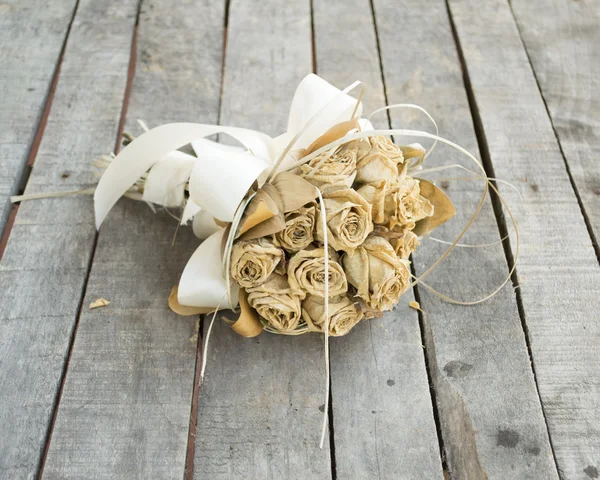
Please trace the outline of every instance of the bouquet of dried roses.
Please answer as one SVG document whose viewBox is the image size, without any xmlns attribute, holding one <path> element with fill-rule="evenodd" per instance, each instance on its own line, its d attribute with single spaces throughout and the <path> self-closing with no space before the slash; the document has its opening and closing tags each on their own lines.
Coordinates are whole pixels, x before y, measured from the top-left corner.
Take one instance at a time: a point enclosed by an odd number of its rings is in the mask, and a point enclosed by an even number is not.
<svg viewBox="0 0 600 480">
<path fill-rule="evenodd" d="M 455 214 L 450 199 L 428 180 L 414 178 L 427 153 L 419 143 L 399 147 L 361 116 L 362 103 L 347 94 L 359 81 L 342 92 L 313 74 L 300 83 L 292 103 L 287 132 L 275 139 L 251 130 L 200 124 L 170 124 L 155 128 L 134 139 L 109 163 L 94 195 L 98 228 L 117 198 L 125 195 L 168 207 L 182 207 L 182 224 L 191 221 L 195 233 L 204 240 L 191 258 L 169 300 L 171 308 L 181 314 L 207 313 L 225 308 L 239 309 L 239 320 L 230 323 L 233 329 L 244 336 L 254 336 L 265 330 L 272 333 L 294 335 L 317 331 L 332 336 L 346 335 L 360 320 L 378 317 L 394 307 L 411 284 L 410 255 L 420 243 L 418 239 Z M 218 133 L 233 136 L 244 148 L 215 143 L 204 137 Z M 197 156 L 178 150 L 190 143 Z"/>
<path fill-rule="evenodd" d="M 178 286 L 174 287 L 169 298 L 170 308 L 183 316 L 214 312 L 203 351 L 201 379 L 205 368 L 208 339 L 217 311 L 228 308 L 240 314 L 236 321 L 225 319 L 235 332 L 250 338 L 264 331 L 292 336 L 317 331 L 325 336 L 326 396 L 321 445 L 326 431 L 329 388 L 328 337 L 344 335 L 360 322 L 379 316 L 395 307 L 401 295 L 418 282 L 450 302 L 473 305 L 491 297 L 505 285 L 514 271 L 514 264 L 502 284 L 493 293 L 476 301 L 457 301 L 440 294 L 421 281 L 451 252 L 482 209 L 489 188 L 499 193 L 475 157 L 458 145 L 436 134 L 406 129 L 377 130 L 362 114 L 361 100 L 347 94 L 362 83 L 358 81 L 341 91 L 313 74 L 304 78 L 294 94 L 286 132 L 274 139 L 260 132 L 233 127 L 187 123 L 167 124 L 148 130 L 136 139 L 128 135 L 128 144 L 117 156 L 105 157 L 96 164 L 105 170 L 96 189 L 12 197 L 16 201 L 94 192 L 97 228 L 120 197 L 124 196 L 169 208 L 181 208 L 180 224 L 190 224 L 201 242 L 185 267 Z M 433 147 L 426 151 L 420 144 L 396 145 L 389 136 L 425 138 L 444 143 L 470 158 L 479 167 L 481 174 L 457 164 L 434 168 L 428 172 L 460 167 L 485 183 L 485 189 L 474 213 L 450 247 L 418 279 L 413 279 L 409 258 L 419 244 L 419 239 L 456 214 L 450 199 L 430 181 L 416 177 Z M 233 137 L 242 147 L 233 147 L 206 139 L 216 134 Z M 415 105 L 392 105 L 372 113 L 394 108 L 419 109 L 435 124 L 427 112 Z M 520 243 L 515 219 L 499 194 L 515 228 L 517 257 Z M 182 151 L 190 145 L 196 155 Z"/>
<path fill-rule="evenodd" d="M 322 211 L 317 198 L 283 214 L 274 233 L 265 234 L 264 228 L 246 231 L 244 219 L 232 247 L 230 277 L 247 295 L 248 304 L 258 313 L 263 329 L 274 333 L 297 334 L 322 331 L 327 322 L 330 336 L 346 335 L 360 320 L 376 317 L 393 308 L 411 283 L 409 256 L 419 244 L 415 229 L 423 231 L 424 220 L 433 217 L 436 208 L 426 196 L 436 189 L 429 182 L 422 195 L 420 181 L 407 175 L 411 160 L 422 157 L 425 151 L 414 146 L 400 148 L 382 135 L 353 141 L 319 155 L 291 172 L 321 190 L 326 229 L 320 229 Z M 274 206 L 279 198 L 275 182 L 275 193 L 270 185 L 252 200 L 247 211 L 252 212 L 270 190 Z M 329 306 L 329 322 L 325 321 L 324 297 L 326 276 L 328 280 Z M 328 238 L 328 270 L 325 269 L 324 236 Z M 443 220 L 449 218 L 446 201 Z M 317 193 L 309 193 L 300 203 Z"/>
</svg>

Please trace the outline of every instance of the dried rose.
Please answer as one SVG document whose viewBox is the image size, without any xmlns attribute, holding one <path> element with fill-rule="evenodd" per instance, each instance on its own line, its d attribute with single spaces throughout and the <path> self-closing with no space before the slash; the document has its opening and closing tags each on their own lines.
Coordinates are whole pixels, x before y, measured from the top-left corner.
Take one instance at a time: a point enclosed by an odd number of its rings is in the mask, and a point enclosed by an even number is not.
<svg viewBox="0 0 600 480">
<path fill-rule="evenodd" d="M 283 248 L 289 252 L 296 252 L 304 249 L 310 245 L 314 239 L 314 231 L 317 207 L 314 203 L 288 213 L 285 217 L 285 228 L 274 235 L 275 244 Z"/>
<path fill-rule="evenodd" d="M 301 306 L 300 299 L 292 290 L 286 278 L 282 275 L 274 273 L 260 286 L 247 289 L 249 303 L 258 313 L 273 328 L 282 332 L 288 332 L 292 331 L 296 328 L 301 317 Z"/>
<path fill-rule="evenodd" d="M 399 174 L 397 163 L 394 159 L 392 159 L 381 153 L 371 153 L 357 162 L 357 170 L 356 181 L 360 183 L 373 183 L 383 181 L 392 182 Z"/>
<path fill-rule="evenodd" d="M 353 189 L 342 189 L 324 193 L 324 204 L 326 212 L 327 233 L 329 244 L 337 251 L 351 252 L 362 244 L 373 228 L 370 204 Z M 324 240 L 319 211 L 316 229 L 316 236 L 320 243 Z"/>
<path fill-rule="evenodd" d="M 408 289 L 410 282 L 410 274 L 408 268 L 408 262 L 398 258 L 394 250 L 388 241 L 380 236 L 371 236 L 351 255 L 344 255 L 343 264 L 349 283 L 357 289 L 357 296 L 363 300 L 368 308 L 381 311 L 391 310 L 398 301 L 399 297 Z"/>
<path fill-rule="evenodd" d="M 434 211 L 433 205 L 424 197 L 420 195 L 419 181 L 410 177 L 406 177 L 400 182 L 394 183 L 386 196 L 384 209 L 386 218 L 385 224 L 391 229 L 398 225 L 412 224 L 422 219 L 433 215 Z"/>
<path fill-rule="evenodd" d="M 347 333 L 363 318 L 363 314 L 349 298 L 344 295 L 329 298 L 328 313 L 329 311 L 329 335 L 334 336 L 341 336 Z M 322 332 L 325 322 L 325 317 L 324 298 L 318 296 L 308 295 L 306 299 L 302 302 L 302 317 L 311 329 Z"/>
<path fill-rule="evenodd" d="M 303 250 L 297 253 L 290 259 L 287 270 L 289 283 L 293 291 L 303 299 L 308 294 L 325 297 L 325 269 L 324 248 L 315 248 L 310 250 Z M 343 269 L 339 262 L 339 258 L 335 251 L 330 249 L 328 267 L 329 295 L 334 296 L 346 293 L 348 286 L 345 274 Z"/>
<path fill-rule="evenodd" d="M 410 231 L 407 232 L 394 238 L 390 240 L 390 242 L 396 253 L 399 258 L 404 259 L 408 259 L 412 252 L 416 251 L 416 247 L 420 244 L 417 235 Z"/>
<path fill-rule="evenodd" d="M 369 138 L 372 147 L 371 152 L 374 153 L 380 153 L 393 160 L 397 163 L 403 163 L 404 161 L 403 153 L 400 147 L 393 143 L 388 137 L 382 136 L 374 136 Z"/>
<path fill-rule="evenodd" d="M 322 189 L 334 186 L 351 187 L 356 175 L 357 148 L 350 145 L 346 145 L 339 148 L 332 154 L 325 152 L 312 159 L 300 167 L 298 174 L 314 185 Z"/>
<path fill-rule="evenodd" d="M 374 224 L 382 224 L 386 223 L 385 214 L 385 200 L 388 189 L 388 182 L 384 180 L 382 181 L 361 186 L 357 191 L 372 207 L 372 216 Z"/>
<path fill-rule="evenodd" d="M 246 289 L 259 286 L 264 283 L 271 274 L 275 271 L 277 267 L 283 268 L 284 256 L 284 251 L 276 247 L 272 242 L 265 238 L 261 238 L 253 240 L 236 242 L 232 249 L 230 274 L 232 279 L 240 286 Z"/>
</svg>

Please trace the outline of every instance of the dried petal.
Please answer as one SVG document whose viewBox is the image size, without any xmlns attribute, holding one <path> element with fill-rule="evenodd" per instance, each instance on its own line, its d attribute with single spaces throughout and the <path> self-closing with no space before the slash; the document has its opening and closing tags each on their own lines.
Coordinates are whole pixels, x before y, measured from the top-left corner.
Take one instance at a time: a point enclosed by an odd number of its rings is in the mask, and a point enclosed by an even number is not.
<svg viewBox="0 0 600 480">
<path fill-rule="evenodd" d="M 280 264 L 284 259 L 284 251 L 278 248 L 271 242 L 265 238 L 248 241 L 239 241 L 233 245 L 231 256 L 231 265 L 230 274 L 232 279 L 240 286 L 247 289 L 259 286 L 264 283 Z"/>
<path fill-rule="evenodd" d="M 261 286 L 253 288 L 247 290 L 249 303 L 258 313 L 272 328 L 281 332 L 289 332 L 295 330 L 301 317 L 301 309 L 300 298 L 293 293 L 288 282 L 284 276 L 274 273 Z"/>
<path fill-rule="evenodd" d="M 351 300 L 347 296 L 342 295 L 329 298 L 328 310 L 329 316 L 329 335 L 334 336 L 341 336 L 346 334 L 363 318 L 363 314 Z M 302 303 L 302 317 L 309 326 L 311 330 L 322 332 L 325 322 L 325 317 L 324 298 L 318 296 L 308 295 Z"/>
<path fill-rule="evenodd" d="M 381 236 L 371 236 L 351 255 L 344 255 L 343 264 L 349 283 L 357 289 L 357 296 L 363 300 L 368 308 L 380 311 L 391 310 L 398 301 L 399 297 L 408 289 L 410 282 L 410 274 L 407 262 L 398 258 L 389 242 Z"/>
<path fill-rule="evenodd" d="M 371 213 L 371 205 L 353 189 L 341 189 L 324 193 L 324 204 L 326 212 L 327 233 L 329 244 L 337 251 L 351 252 L 362 244 L 373 229 L 373 225 Z M 320 221 L 317 221 L 316 237 L 322 243 L 324 239 Z M 321 214 L 319 209 L 319 219 Z"/>
<path fill-rule="evenodd" d="M 310 250 L 303 250 L 295 254 L 290 260 L 288 264 L 288 278 L 290 286 L 294 292 L 302 298 L 308 294 L 325 297 L 325 271 L 324 248 L 315 248 Z M 348 287 L 347 281 L 342 267 L 338 262 L 338 255 L 331 249 L 329 255 L 328 269 L 329 291 L 330 296 L 345 294 Z"/>
</svg>

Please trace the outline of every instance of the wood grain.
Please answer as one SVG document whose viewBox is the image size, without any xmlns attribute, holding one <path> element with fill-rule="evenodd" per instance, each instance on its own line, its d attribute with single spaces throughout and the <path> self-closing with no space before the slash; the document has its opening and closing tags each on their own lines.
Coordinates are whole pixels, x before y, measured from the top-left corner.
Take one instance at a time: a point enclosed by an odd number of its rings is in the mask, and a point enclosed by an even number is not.
<svg viewBox="0 0 600 480">
<path fill-rule="evenodd" d="M 600 325 L 597 320 L 597 299 L 600 288 L 600 269 L 554 133 L 509 6 L 503 1 L 482 3 L 467 0 L 451 1 L 449 5 L 455 22 L 491 160 L 497 176 L 518 186 L 523 196 L 521 201 L 511 188 L 500 185 L 502 194 L 513 205 L 518 206 L 522 250 L 518 266 L 520 291 L 538 385 L 561 477 L 565 479 L 593 478 L 599 468 L 600 436 L 600 411 L 597 392 L 600 388 L 600 358 L 597 353 Z"/>
<path fill-rule="evenodd" d="M 404 295 L 400 305 L 382 318 L 366 321 L 358 325 L 345 337 L 331 339 L 331 373 L 336 471 L 338 478 L 351 479 L 380 478 L 442 478 L 442 467 L 417 312 L 408 308 L 408 302 L 414 299 L 412 291 Z M 318 74 L 339 88 L 343 88 L 356 80 L 362 80 L 369 87 L 363 103 L 366 114 L 385 105 L 385 98 L 370 2 L 366 0 L 343 2 L 313 1 L 314 15 L 316 65 Z M 386 113 L 374 118 L 375 124 L 388 129 Z"/>
<path fill-rule="evenodd" d="M 73 197 L 24 203 L 19 209 L 0 267 L 0 452 L 0 476 L 4 478 L 34 478 L 37 474 L 84 288 L 95 237 L 91 197 Z M 52 108 L 26 192 L 31 193 L 88 187 L 96 181 L 88 164 L 95 155 L 114 149 L 126 82 L 132 32 L 135 24 L 137 3 L 133 1 L 105 2 L 81 1 L 67 45 Z"/>
<path fill-rule="evenodd" d="M 319 449 L 325 376 L 322 337 L 315 335 L 288 337 L 264 333 L 254 339 L 242 338 L 217 318 L 208 348 L 208 361 L 205 379 L 199 391 L 198 420 L 195 457 L 194 479 L 242 479 L 253 478 L 320 479 L 331 478 L 329 444 L 326 440 L 324 450 Z M 222 124 L 253 128 L 275 136 L 286 129 L 288 111 L 295 88 L 301 79 L 311 71 L 310 1 L 283 3 L 271 0 L 262 2 L 231 1 L 228 26 L 221 119 Z M 209 322 L 205 320 L 205 332 Z"/>
<path fill-rule="evenodd" d="M 172 285 L 177 283 L 182 270 L 198 243 L 189 228 L 179 229 L 174 248 L 171 244 L 177 223 L 164 210 L 155 215 L 145 204 L 123 199 L 108 217 L 100 233 L 80 321 L 45 469 L 45 478 L 183 478 L 185 466 L 197 347 L 198 317 L 180 317 L 168 310 L 167 299 Z M 217 122 L 220 95 L 224 2 L 163 2 L 144 1 L 139 21 L 135 75 L 129 100 L 126 128 L 136 134 L 141 131 L 135 120 L 142 117 L 150 126 L 174 121 Z M 112 302 L 107 308 L 88 310 L 87 305 L 101 296 Z"/>
<path fill-rule="evenodd" d="M 593 231 L 597 253 L 600 234 L 600 171 L 597 160 L 600 155 L 600 64 L 599 46 L 600 42 L 600 9 L 597 2 L 579 2 L 566 0 L 534 1 L 511 1 L 512 9 L 540 88 L 578 193 Z"/>
<path fill-rule="evenodd" d="M 419 287 L 428 362 L 435 392 L 449 474 L 452 479 L 475 478 L 501 479 L 510 478 L 558 478 L 535 384 L 514 292 L 510 284 L 486 303 L 468 307 L 449 304 Z M 404 1 L 401 11 L 393 1 L 375 0 L 374 4 L 379 35 L 386 89 L 389 103 L 415 103 L 427 109 L 438 122 L 442 136 L 456 142 L 477 155 L 478 148 L 467 97 L 445 4 L 441 1 Z M 456 299 L 467 300 L 482 298 L 500 285 L 508 270 L 502 245 L 497 243 L 489 248 L 458 248 L 425 282 Z M 451 241 L 456 237 L 474 210 L 483 190 L 482 182 L 446 180 L 444 190 L 455 203 L 457 214 L 450 222 L 435 230 L 430 236 Z M 500 237 L 491 203 L 486 201 L 483 211 L 462 242 L 468 244 L 499 242 Z M 448 247 L 425 238 L 413 258 L 417 275 L 424 272 Z M 439 144 L 423 168 L 460 163 L 472 169 L 477 167 L 448 147 Z M 397 128 L 433 129 L 417 111 L 392 112 L 392 124 Z M 465 177 L 464 171 L 453 169 L 425 178 L 436 178 L 440 186 L 442 178 Z M 415 25 L 409 36 L 400 25 Z"/>
<path fill-rule="evenodd" d="M 17 193 L 41 122 L 68 29 L 76 4 L 76 0 L 61 0 L 50 3 L 35 0 L 26 2 L 12 1 L 0 3 L 0 96 L 2 104 L 0 110 L 0 237 L 4 231 L 11 207 L 9 196 Z"/>
</svg>

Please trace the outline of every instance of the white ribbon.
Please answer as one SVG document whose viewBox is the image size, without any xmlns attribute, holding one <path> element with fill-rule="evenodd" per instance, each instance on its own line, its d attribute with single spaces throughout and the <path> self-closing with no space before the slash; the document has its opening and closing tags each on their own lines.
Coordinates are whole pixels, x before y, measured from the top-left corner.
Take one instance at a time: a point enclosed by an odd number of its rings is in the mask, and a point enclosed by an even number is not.
<svg viewBox="0 0 600 480">
<path fill-rule="evenodd" d="M 264 180 L 291 141 L 295 138 L 293 150 L 305 148 L 331 127 L 350 118 L 354 110 L 359 117 L 363 109 L 353 97 L 346 94 L 356 83 L 343 92 L 314 74 L 309 74 L 300 83 L 293 98 L 288 120 L 288 130 L 276 139 L 257 131 L 225 126 L 185 123 L 166 124 L 145 132 L 122 150 L 110 164 L 100 181 L 94 195 L 96 223 L 98 229 L 111 208 L 142 175 L 147 174 L 143 199 L 167 207 L 184 206 L 181 223 L 185 224 L 194 217 L 193 230 L 202 237 L 209 236 L 198 248 L 186 265 L 179 284 L 178 299 L 182 305 L 216 308 L 227 287 L 221 267 L 221 242 L 223 232 L 214 222 L 213 218 L 230 223 L 242 200 L 254 182 Z M 226 134 L 237 140 L 244 148 L 222 145 L 205 138 L 216 134 Z M 286 155 L 278 169 L 288 170 L 294 162 L 293 155 Z M 192 145 L 197 158 L 177 150 L 188 144 Z M 237 306 L 237 291 L 233 288 L 228 304 Z M 189 200 L 183 205 L 186 185 L 188 184 Z"/>
</svg>

